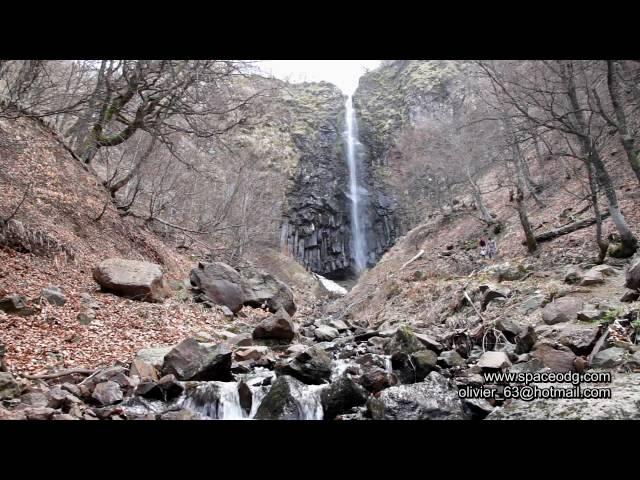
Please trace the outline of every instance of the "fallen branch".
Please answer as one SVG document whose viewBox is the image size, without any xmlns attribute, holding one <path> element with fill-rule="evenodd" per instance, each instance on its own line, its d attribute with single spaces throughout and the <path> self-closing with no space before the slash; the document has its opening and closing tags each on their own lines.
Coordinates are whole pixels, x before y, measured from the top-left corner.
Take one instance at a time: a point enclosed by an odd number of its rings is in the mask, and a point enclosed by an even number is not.
<svg viewBox="0 0 640 480">
<path fill-rule="evenodd" d="M 405 263 L 404 263 L 400 269 L 401 270 L 402 270 L 410 264 L 421 257 L 425 252 L 424 250 L 420 250 L 415 256 Z"/>
<path fill-rule="evenodd" d="M 591 218 L 569 224 L 540 234 L 535 236 L 536 241 L 539 242 L 549 241 L 556 238 L 573 232 L 578 230 L 596 224 L 596 218 Z M 601 217 L 603 219 L 607 218 L 610 214 L 608 212 L 602 214 Z M 522 245 L 527 244 L 523 240 Z"/>
<path fill-rule="evenodd" d="M 43 379 L 51 379 L 56 378 L 67 375 L 73 374 L 77 374 L 90 375 L 97 371 L 92 369 L 86 369 L 79 368 L 73 369 L 65 370 L 54 373 L 49 374 L 33 375 L 24 375 L 22 376 L 30 380 Z"/>
<path fill-rule="evenodd" d="M 469 296 L 466 291 L 467 290 L 463 290 L 464 295 L 468 302 L 470 303 L 474 310 L 481 320 L 483 325 L 486 323 L 484 318 L 480 312 L 476 307 L 474 303 Z"/>
</svg>

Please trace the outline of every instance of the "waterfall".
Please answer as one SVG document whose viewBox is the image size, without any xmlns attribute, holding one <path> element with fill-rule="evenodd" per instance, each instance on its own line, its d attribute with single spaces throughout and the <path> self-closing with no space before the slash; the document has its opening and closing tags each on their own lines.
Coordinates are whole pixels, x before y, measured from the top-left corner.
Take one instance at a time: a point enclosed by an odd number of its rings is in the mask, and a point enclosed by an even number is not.
<svg viewBox="0 0 640 480">
<path fill-rule="evenodd" d="M 354 270 L 358 273 L 366 268 L 367 260 L 367 251 L 366 238 L 363 223 L 363 216 L 362 212 L 363 202 L 363 194 L 365 191 L 361 184 L 361 171 L 362 167 L 361 156 L 361 145 L 358 139 L 358 133 L 357 122 L 353 104 L 352 96 L 348 96 L 346 102 L 346 128 L 344 133 L 347 147 L 347 158 L 349 170 L 349 197 L 351 201 L 351 233 L 352 255 L 354 262 Z"/>
</svg>

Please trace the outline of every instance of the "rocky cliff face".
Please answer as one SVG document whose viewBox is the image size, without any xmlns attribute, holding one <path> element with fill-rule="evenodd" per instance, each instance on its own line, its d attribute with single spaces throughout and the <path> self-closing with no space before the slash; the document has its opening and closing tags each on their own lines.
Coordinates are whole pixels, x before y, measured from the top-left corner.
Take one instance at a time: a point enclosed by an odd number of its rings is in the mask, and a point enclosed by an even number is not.
<svg viewBox="0 0 640 480">
<path fill-rule="evenodd" d="M 371 229 L 378 258 L 397 238 L 414 226 L 403 214 L 402 198 L 389 181 L 402 160 L 400 152 L 393 147 L 404 129 L 435 114 L 451 115 L 464 97 L 464 63 L 452 61 L 413 61 L 386 61 L 379 68 L 364 75 L 354 95 L 354 104 L 358 118 L 361 141 L 365 148 L 368 167 L 368 180 L 370 196 L 375 206 L 370 213 Z M 409 199 L 412 192 L 405 192 Z"/>
</svg>

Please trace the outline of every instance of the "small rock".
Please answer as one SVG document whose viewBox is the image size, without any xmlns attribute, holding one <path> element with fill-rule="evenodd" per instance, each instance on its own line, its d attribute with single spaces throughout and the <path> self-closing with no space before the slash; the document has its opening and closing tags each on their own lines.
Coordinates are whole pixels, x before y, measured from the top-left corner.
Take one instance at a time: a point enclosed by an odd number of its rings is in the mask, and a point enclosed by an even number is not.
<svg viewBox="0 0 640 480">
<path fill-rule="evenodd" d="M 86 310 L 83 312 L 78 313 L 77 318 L 80 324 L 84 325 L 88 325 L 93 321 L 94 321 L 96 317 L 95 313 L 91 310 Z"/>
<path fill-rule="evenodd" d="M 578 283 L 582 286 L 586 286 L 597 285 L 601 284 L 605 282 L 604 274 L 600 271 L 593 269 L 589 269 L 585 274 L 581 281 Z"/>
<path fill-rule="evenodd" d="M 221 308 L 223 315 L 227 318 L 232 318 L 235 316 L 233 311 L 228 307 L 226 305 L 222 305 Z"/>
<path fill-rule="evenodd" d="M 66 298 L 62 291 L 59 287 L 55 286 L 49 286 L 41 291 L 41 297 L 45 299 L 49 304 L 59 306 L 63 306 L 66 302 Z"/>
<path fill-rule="evenodd" d="M 55 413 L 58 413 L 54 409 L 46 407 L 32 407 L 24 410 L 24 414 L 28 420 L 50 420 Z"/>
<path fill-rule="evenodd" d="M 97 401 L 101 405 L 110 405 L 114 404 L 123 400 L 123 395 L 119 385 L 112 381 L 108 381 L 97 384 L 93 392 L 92 398 Z"/>
<path fill-rule="evenodd" d="M 314 331 L 314 335 L 317 340 L 322 342 L 323 341 L 331 341 L 339 336 L 338 330 L 334 328 L 327 325 L 322 325 L 324 326 L 319 327 Z"/>
<path fill-rule="evenodd" d="M 578 284 L 583 278 L 583 271 L 579 268 L 574 266 L 570 266 L 566 271 L 564 278 L 564 282 L 570 284 Z"/>
<path fill-rule="evenodd" d="M 182 410 L 166 412 L 160 416 L 160 420 L 177 420 L 181 421 L 188 420 L 199 420 L 203 418 L 197 413 L 187 409 L 180 409 Z"/>
<path fill-rule="evenodd" d="M 487 351 L 480 358 L 477 364 L 480 368 L 485 369 L 502 369 L 511 366 L 511 363 L 506 353 L 503 352 Z"/>
<path fill-rule="evenodd" d="M 438 359 L 444 366 L 448 368 L 457 367 L 465 367 L 465 361 L 456 351 L 452 350 L 450 351 L 446 351 L 441 353 Z"/>
</svg>

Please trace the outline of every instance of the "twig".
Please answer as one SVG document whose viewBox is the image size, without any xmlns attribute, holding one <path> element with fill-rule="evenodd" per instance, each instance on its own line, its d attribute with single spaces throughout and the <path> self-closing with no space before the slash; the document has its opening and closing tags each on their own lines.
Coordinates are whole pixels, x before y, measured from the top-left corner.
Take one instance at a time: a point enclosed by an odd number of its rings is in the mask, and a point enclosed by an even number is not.
<svg viewBox="0 0 640 480">
<path fill-rule="evenodd" d="M 51 379 L 66 375 L 75 374 L 91 375 L 96 372 L 96 370 L 90 369 L 77 368 L 75 369 L 65 370 L 58 372 L 49 374 L 35 375 L 22 375 L 26 378 L 31 380 L 40 379 Z"/>
<path fill-rule="evenodd" d="M 425 250 L 421 250 L 416 255 L 404 264 L 403 263 L 402 267 L 399 269 L 402 270 L 407 266 L 413 262 L 421 257 L 425 252 Z"/>
</svg>

